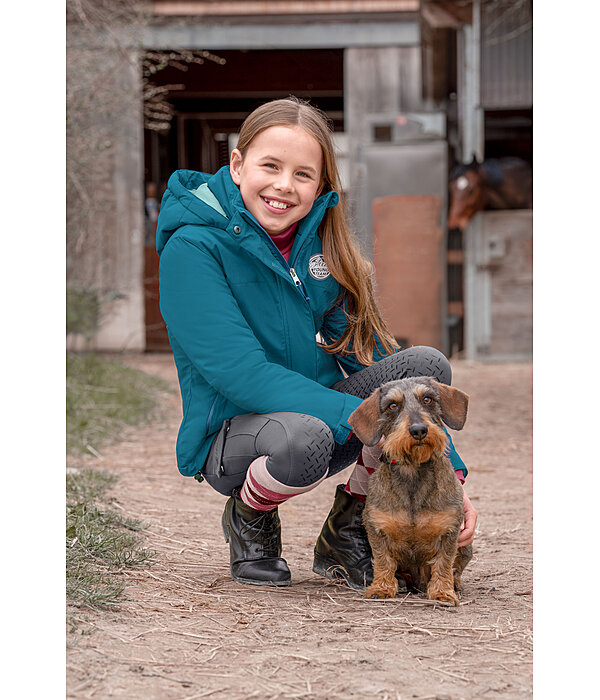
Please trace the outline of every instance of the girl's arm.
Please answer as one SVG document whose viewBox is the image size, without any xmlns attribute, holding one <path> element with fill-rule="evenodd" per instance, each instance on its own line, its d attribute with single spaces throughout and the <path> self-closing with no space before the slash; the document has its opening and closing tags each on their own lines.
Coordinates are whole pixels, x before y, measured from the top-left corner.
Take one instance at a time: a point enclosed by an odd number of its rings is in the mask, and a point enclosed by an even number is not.
<svg viewBox="0 0 600 700">
<path fill-rule="evenodd" d="M 331 428 L 336 443 L 344 443 L 352 430 L 346 419 L 360 404 L 362 399 L 337 392 L 267 359 L 265 351 L 245 319 L 231 291 L 219 262 L 208 253 L 180 235 L 171 239 L 161 254 L 160 269 L 160 309 L 169 331 L 205 380 L 217 391 L 246 412 L 264 413 L 280 411 L 306 413 L 322 420 Z"/>
<path fill-rule="evenodd" d="M 463 484 L 468 473 L 467 467 L 455 449 L 452 438 L 444 426 L 444 432 L 446 433 L 448 440 L 448 444 L 446 450 L 446 456 L 449 458 L 456 475 Z"/>
</svg>

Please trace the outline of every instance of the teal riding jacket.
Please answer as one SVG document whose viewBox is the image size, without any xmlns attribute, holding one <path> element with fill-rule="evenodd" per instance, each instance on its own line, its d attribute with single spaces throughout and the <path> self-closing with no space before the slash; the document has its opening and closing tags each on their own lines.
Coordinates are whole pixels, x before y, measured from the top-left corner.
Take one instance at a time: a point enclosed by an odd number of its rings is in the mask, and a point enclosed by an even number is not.
<svg viewBox="0 0 600 700">
<path fill-rule="evenodd" d="M 310 212 L 299 223 L 288 264 L 267 233 L 246 208 L 226 165 L 213 175 L 184 170 L 176 171 L 170 178 L 161 206 L 157 229 L 157 249 L 159 256 L 160 310 L 166 324 L 181 386 L 183 416 L 176 447 L 178 468 L 183 475 L 193 476 L 202 469 L 213 439 L 225 420 L 244 413 L 296 412 L 312 415 L 327 423 L 336 442 L 345 443 L 352 429 L 347 418 L 362 403 L 360 398 L 333 390 L 329 387 L 344 378 L 342 367 L 349 375 L 363 368 L 353 356 L 341 357 L 325 352 L 315 341 L 318 332 L 326 343 L 342 335 L 346 321 L 340 286 L 325 265 L 318 228 L 327 208 L 338 204 L 338 194 L 332 190 L 316 199 Z M 385 356 L 376 349 L 374 361 Z"/>
</svg>

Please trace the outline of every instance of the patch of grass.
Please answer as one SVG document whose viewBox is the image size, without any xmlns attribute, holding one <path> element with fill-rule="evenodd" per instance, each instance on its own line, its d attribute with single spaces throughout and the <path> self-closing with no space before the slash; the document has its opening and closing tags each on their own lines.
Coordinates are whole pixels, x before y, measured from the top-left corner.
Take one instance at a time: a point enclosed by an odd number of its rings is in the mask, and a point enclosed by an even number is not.
<svg viewBox="0 0 600 700">
<path fill-rule="evenodd" d="M 98 450 L 102 444 L 113 441 L 126 425 L 138 425 L 146 419 L 153 409 L 161 392 L 173 391 L 167 382 L 116 362 L 93 354 L 68 354 L 66 362 L 67 386 L 66 404 L 67 410 L 67 452 L 72 453 Z"/>
<path fill-rule="evenodd" d="M 97 292 L 87 289 L 83 289 L 75 287 L 68 287 L 66 294 L 66 332 L 83 334 L 85 338 L 90 339 L 94 336 L 98 329 L 100 320 L 101 302 Z"/>
<path fill-rule="evenodd" d="M 108 499 L 106 493 L 116 481 L 116 477 L 106 472 L 89 469 L 67 475 L 66 554 L 66 566 L 67 599 L 71 604 L 97 607 L 116 606 L 124 590 L 124 581 L 118 577 L 125 568 L 133 568 L 151 563 L 155 553 L 143 547 L 144 538 L 138 534 L 143 531 L 144 526 L 140 521 L 125 517 L 107 506 Z"/>
<path fill-rule="evenodd" d="M 75 470 L 67 474 L 66 485 L 67 502 L 66 517 L 66 590 L 68 603 L 75 606 L 114 607 L 119 604 L 125 585 L 122 574 L 124 570 L 150 564 L 155 554 L 144 547 L 143 523 L 125 516 L 110 508 L 109 489 L 113 487 L 117 478 L 108 472 L 91 469 Z M 67 355 L 67 451 L 73 454 L 96 450 L 105 443 L 115 440 L 126 425 L 139 425 L 152 413 L 162 392 L 173 391 L 166 382 L 112 360 L 92 354 Z"/>
</svg>

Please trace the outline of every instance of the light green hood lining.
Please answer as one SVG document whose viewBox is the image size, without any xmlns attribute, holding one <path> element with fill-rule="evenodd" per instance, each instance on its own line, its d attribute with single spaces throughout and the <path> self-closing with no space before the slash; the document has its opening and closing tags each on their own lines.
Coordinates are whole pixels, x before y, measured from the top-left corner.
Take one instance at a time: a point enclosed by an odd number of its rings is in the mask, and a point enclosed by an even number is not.
<svg viewBox="0 0 600 700">
<path fill-rule="evenodd" d="M 189 190 L 193 194 L 224 217 L 228 218 L 217 198 L 209 188 L 207 183 L 203 183 L 198 188 Z"/>
</svg>

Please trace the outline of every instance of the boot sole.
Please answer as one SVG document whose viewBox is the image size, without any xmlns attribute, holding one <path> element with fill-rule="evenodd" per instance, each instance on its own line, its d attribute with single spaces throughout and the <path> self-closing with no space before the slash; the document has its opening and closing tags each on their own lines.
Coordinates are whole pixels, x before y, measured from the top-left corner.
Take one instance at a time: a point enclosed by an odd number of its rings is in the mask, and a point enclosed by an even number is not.
<svg viewBox="0 0 600 700">
<path fill-rule="evenodd" d="M 230 573 L 233 581 L 249 585 L 261 586 L 282 587 L 290 586 L 292 583 L 291 579 L 289 580 L 277 582 L 273 581 L 259 581 L 235 576 L 230 568 Z M 221 522 L 222 530 L 226 543 L 229 543 L 229 534 L 226 528 L 223 519 Z"/>
<path fill-rule="evenodd" d="M 283 587 L 290 586 L 293 582 L 290 580 L 278 582 L 272 581 L 260 581 L 238 577 L 234 576 L 230 569 L 231 576 L 234 581 L 237 582 L 249 585 L 261 586 L 278 587 Z"/>
<path fill-rule="evenodd" d="M 315 573 L 323 576 L 332 580 L 342 580 L 351 588 L 358 591 L 365 591 L 366 586 L 359 585 L 354 583 L 350 580 L 346 571 L 340 564 L 334 561 L 315 555 L 312 570 Z M 399 586 L 398 593 L 404 593 L 409 592 L 405 580 L 400 578 L 398 582 Z"/>
<path fill-rule="evenodd" d="M 352 589 L 360 591 L 364 591 L 366 587 L 354 583 L 350 580 L 346 570 L 337 562 L 315 555 L 314 558 L 312 570 L 315 573 L 332 580 L 342 580 Z"/>
</svg>

